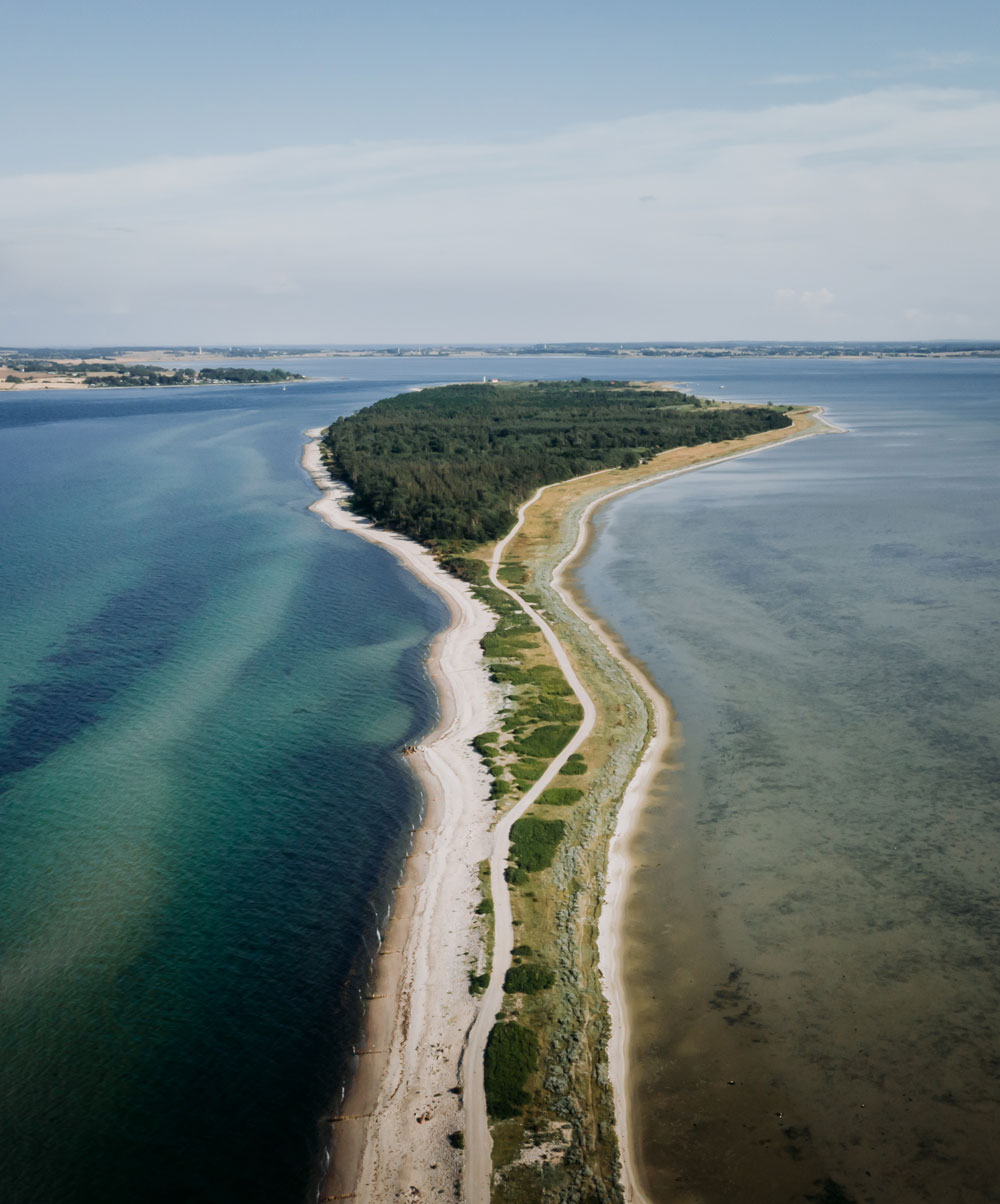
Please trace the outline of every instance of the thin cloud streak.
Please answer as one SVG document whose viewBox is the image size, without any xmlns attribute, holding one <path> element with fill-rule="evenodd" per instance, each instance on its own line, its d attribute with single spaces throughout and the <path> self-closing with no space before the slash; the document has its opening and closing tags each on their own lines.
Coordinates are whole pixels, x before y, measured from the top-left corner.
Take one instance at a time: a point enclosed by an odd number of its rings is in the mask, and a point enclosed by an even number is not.
<svg viewBox="0 0 1000 1204">
<path fill-rule="evenodd" d="M 0 337 L 4 342 L 253 340 L 350 342 L 560 338 L 905 337 L 914 330 L 914 313 L 944 315 L 940 335 L 995 336 L 1000 315 L 992 284 L 1000 263 L 992 226 L 1000 182 L 1000 96 L 967 90 L 902 88 L 749 111 L 675 111 L 563 130 L 529 141 L 482 143 L 391 142 L 279 148 L 249 154 L 155 160 L 106 170 L 0 177 Z"/>
</svg>

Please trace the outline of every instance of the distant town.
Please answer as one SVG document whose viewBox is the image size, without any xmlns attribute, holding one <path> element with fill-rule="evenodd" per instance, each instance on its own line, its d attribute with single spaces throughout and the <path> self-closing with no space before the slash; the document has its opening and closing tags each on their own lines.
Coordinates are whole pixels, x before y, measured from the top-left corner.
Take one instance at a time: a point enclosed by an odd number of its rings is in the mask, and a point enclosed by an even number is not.
<svg viewBox="0 0 1000 1204">
<path fill-rule="evenodd" d="M 87 360 L 92 373 L 108 367 L 108 361 L 131 364 L 141 359 L 182 360 L 294 357 L 464 357 L 543 356 L 694 357 L 931 358 L 997 357 L 1000 353 L 1000 341 L 925 340 L 917 341 L 818 341 L 620 342 L 582 342 L 362 345 L 190 345 L 163 347 L 137 346 L 54 348 L 0 348 L 0 384 L 7 373 L 16 371 L 25 358 L 78 365 Z"/>
</svg>

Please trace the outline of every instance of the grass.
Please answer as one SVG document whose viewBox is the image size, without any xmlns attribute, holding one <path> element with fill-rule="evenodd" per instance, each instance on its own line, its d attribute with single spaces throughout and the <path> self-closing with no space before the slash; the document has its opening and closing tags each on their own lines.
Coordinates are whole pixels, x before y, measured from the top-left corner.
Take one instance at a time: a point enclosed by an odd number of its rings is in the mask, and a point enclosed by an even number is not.
<svg viewBox="0 0 1000 1204">
<path fill-rule="evenodd" d="M 543 762 L 538 760 L 525 758 L 513 763 L 510 767 L 511 774 L 517 783 L 523 786 L 537 781 L 544 771 L 545 766 Z"/>
<path fill-rule="evenodd" d="M 515 747 L 521 755 L 551 759 L 563 749 L 575 733 L 576 728 L 568 725 L 558 724 L 538 727 L 519 740 Z"/>
</svg>

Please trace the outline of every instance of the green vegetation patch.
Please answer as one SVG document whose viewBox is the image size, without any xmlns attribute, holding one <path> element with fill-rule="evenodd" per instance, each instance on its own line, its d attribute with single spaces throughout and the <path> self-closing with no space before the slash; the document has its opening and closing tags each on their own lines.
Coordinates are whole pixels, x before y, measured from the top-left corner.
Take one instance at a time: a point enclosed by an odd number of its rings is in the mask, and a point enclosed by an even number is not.
<svg viewBox="0 0 1000 1204">
<path fill-rule="evenodd" d="M 523 1087 L 529 1076 L 537 1070 L 539 1042 L 534 1031 L 514 1022 L 497 1023 L 490 1032 L 484 1055 L 485 1090 L 488 1114 L 493 1118 L 502 1119 L 520 1115 L 520 1109 L 531 1099 Z"/>
<path fill-rule="evenodd" d="M 579 776 L 584 774 L 588 771 L 588 767 L 584 761 L 577 761 L 571 758 L 559 771 L 560 775 L 571 776 Z"/>
<path fill-rule="evenodd" d="M 527 577 L 526 570 L 523 564 L 515 562 L 506 562 L 501 565 L 499 571 L 498 575 L 502 580 L 511 585 L 519 585 L 524 583 Z"/>
<path fill-rule="evenodd" d="M 536 781 L 541 777 L 545 767 L 543 762 L 531 759 L 523 759 L 509 766 L 512 775 L 516 782 L 523 787 Z"/>
<path fill-rule="evenodd" d="M 585 795 L 582 789 L 571 787 L 553 787 L 544 791 L 538 800 L 539 804 L 555 806 L 568 806 L 576 803 Z"/>
<path fill-rule="evenodd" d="M 555 982 L 555 973 L 549 968 L 535 964 L 513 965 L 507 972 L 504 981 L 504 993 L 513 993 L 532 994 L 551 988 Z"/>
<path fill-rule="evenodd" d="M 563 698 L 545 694 L 527 708 L 534 719 L 542 721 L 569 723 L 580 723 L 583 718 L 583 707 L 575 701 L 569 701 Z"/>
<path fill-rule="evenodd" d="M 499 736 L 497 732 L 485 732 L 473 738 L 472 743 L 474 748 L 482 757 L 487 758 L 496 755 L 497 750 L 496 746 Z"/>
<path fill-rule="evenodd" d="M 322 437 L 331 471 L 351 487 L 359 511 L 421 541 L 460 550 L 461 546 L 499 539 L 513 527 L 518 506 L 540 485 L 556 482 L 676 447 L 734 438 L 791 424 L 783 412 L 767 407 L 710 407 L 695 397 L 678 392 L 584 380 L 580 381 L 453 385 L 400 394 L 334 421 Z"/>
<path fill-rule="evenodd" d="M 527 671 L 527 678 L 541 689 L 544 694 L 566 696 L 572 694 L 572 690 L 559 668 L 551 665 L 540 664 Z"/>
<path fill-rule="evenodd" d="M 560 724 L 540 726 L 525 736 L 515 745 L 516 752 L 523 755 L 551 759 L 563 749 L 575 733 L 576 727 Z"/>
<path fill-rule="evenodd" d="M 562 820 L 544 820 L 531 816 L 524 816 L 513 824 L 511 830 L 510 845 L 512 858 L 520 868 L 529 872 L 540 870 L 550 866 L 557 848 L 565 833 L 566 825 Z"/>
</svg>

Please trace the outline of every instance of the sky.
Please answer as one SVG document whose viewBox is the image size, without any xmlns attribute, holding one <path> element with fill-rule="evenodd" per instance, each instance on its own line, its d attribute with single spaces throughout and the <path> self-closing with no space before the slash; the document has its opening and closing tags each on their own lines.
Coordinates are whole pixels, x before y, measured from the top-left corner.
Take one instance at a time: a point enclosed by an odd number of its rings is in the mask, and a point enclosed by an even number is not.
<svg viewBox="0 0 1000 1204">
<path fill-rule="evenodd" d="M 998 203 L 1000 199 L 1000 6 L 980 0 L 927 3 L 708 0 L 697 5 L 624 0 L 617 5 L 514 0 L 490 7 L 449 1 L 345 3 L 106 0 L 95 6 L 40 0 L 4 8 L 0 101 L 0 346 L 225 343 L 372 343 L 618 340 L 1000 338 Z"/>
</svg>

